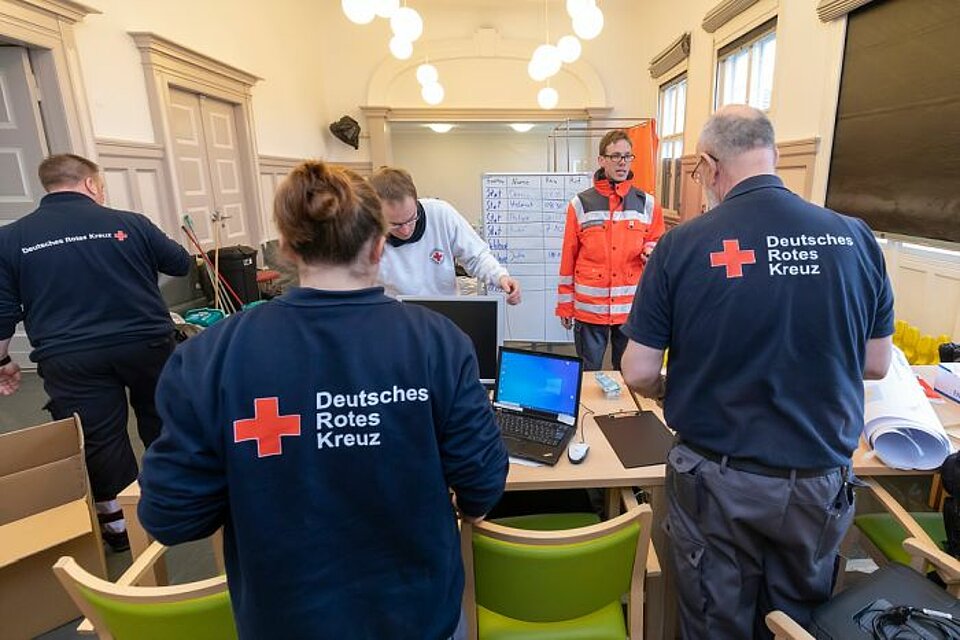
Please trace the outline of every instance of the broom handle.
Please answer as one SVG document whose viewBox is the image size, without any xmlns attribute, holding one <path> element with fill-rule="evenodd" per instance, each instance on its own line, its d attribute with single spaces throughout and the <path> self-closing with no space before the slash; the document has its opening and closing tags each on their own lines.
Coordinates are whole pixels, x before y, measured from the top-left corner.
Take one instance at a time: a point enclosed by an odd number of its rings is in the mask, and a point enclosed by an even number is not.
<svg viewBox="0 0 960 640">
<path fill-rule="evenodd" d="M 221 282 L 226 289 L 233 297 L 236 301 L 238 305 L 242 306 L 242 300 L 222 274 L 215 270 L 214 265 L 202 248 L 198 240 L 194 234 L 191 227 L 182 224 L 181 228 L 187 236 L 190 241 L 198 251 L 205 263 L 209 268 L 213 269 L 217 279 L 212 279 L 211 284 L 216 284 L 217 281 Z"/>
<path fill-rule="evenodd" d="M 213 218 L 215 226 L 214 267 L 215 272 L 219 274 L 220 229 L 220 211 L 215 209 L 214 212 Z M 216 291 L 215 300 L 215 308 L 221 308 L 219 287 Z"/>
</svg>

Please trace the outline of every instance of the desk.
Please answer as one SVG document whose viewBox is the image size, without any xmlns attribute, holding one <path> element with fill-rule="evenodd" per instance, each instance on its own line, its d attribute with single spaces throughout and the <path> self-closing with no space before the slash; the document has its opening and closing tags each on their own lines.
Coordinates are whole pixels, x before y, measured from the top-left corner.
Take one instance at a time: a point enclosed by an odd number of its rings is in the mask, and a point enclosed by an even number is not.
<svg viewBox="0 0 960 640">
<path fill-rule="evenodd" d="M 506 485 L 507 491 L 582 488 L 614 488 L 638 486 L 656 486 L 664 484 L 665 464 L 625 469 L 595 421 L 592 415 L 605 415 L 618 412 L 637 410 L 637 404 L 625 386 L 617 399 L 606 399 L 592 373 L 586 373 L 583 380 L 579 426 L 585 440 L 591 446 L 588 455 L 581 464 L 573 465 L 564 455 L 554 467 L 544 466 L 534 467 L 511 463 Z M 662 410 L 651 399 L 641 399 L 639 408 L 653 411 L 663 420 Z M 610 377 L 623 385 L 622 376 L 617 372 L 607 372 Z"/>
<path fill-rule="evenodd" d="M 854 453 L 852 458 L 854 474 L 865 477 L 886 476 L 925 475 L 933 473 L 933 471 L 911 470 L 901 470 L 888 467 L 871 451 L 865 440 L 862 436 L 858 448 Z M 944 397 L 941 403 L 931 404 L 955 446 L 960 446 L 960 404 Z M 932 385 L 936 369 L 936 365 L 920 365 L 912 367 L 914 371 Z"/>
</svg>

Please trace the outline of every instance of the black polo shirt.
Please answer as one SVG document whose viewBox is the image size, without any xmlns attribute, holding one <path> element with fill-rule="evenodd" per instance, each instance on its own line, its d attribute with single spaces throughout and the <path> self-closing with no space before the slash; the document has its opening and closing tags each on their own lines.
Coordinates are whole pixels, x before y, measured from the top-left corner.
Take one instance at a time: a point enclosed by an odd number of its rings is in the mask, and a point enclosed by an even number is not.
<svg viewBox="0 0 960 640">
<path fill-rule="evenodd" d="M 863 375 L 866 340 L 893 334 L 893 298 L 881 250 L 866 223 L 811 204 L 786 189 L 775 175 L 761 175 L 746 179 L 733 188 L 722 203 L 708 213 L 669 232 L 660 242 L 646 267 L 629 319 L 622 329 L 633 341 L 657 349 L 669 348 L 665 414 L 668 424 L 690 443 L 724 454 L 783 468 L 818 468 L 847 464 L 863 427 Z"/>
<path fill-rule="evenodd" d="M 169 335 L 174 327 L 157 285 L 158 272 L 176 276 L 187 275 L 192 258 L 179 244 L 169 238 L 143 215 L 100 206 L 85 194 L 70 191 L 51 193 L 43 197 L 36 211 L 0 229 L 0 340 L 12 336 L 17 323 L 22 320 L 34 350 L 30 358 L 38 362 L 52 356 Z"/>
</svg>

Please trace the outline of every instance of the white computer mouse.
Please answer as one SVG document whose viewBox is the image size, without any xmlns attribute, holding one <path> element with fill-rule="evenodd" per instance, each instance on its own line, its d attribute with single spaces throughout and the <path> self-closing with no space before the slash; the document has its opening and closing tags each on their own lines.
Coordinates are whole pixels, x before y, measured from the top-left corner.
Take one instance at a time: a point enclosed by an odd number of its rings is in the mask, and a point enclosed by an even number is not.
<svg viewBox="0 0 960 640">
<path fill-rule="evenodd" d="M 578 464 L 582 462 L 588 454 L 589 448 L 589 444 L 582 442 L 574 442 L 569 445 L 568 450 L 568 458 L 572 464 Z"/>
</svg>

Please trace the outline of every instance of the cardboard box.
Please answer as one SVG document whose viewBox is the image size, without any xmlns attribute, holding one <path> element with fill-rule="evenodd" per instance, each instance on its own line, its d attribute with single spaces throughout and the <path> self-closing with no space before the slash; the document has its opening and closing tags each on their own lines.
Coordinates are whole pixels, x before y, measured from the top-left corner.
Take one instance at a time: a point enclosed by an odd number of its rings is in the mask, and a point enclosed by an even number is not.
<svg viewBox="0 0 960 640">
<path fill-rule="evenodd" d="M 934 385 L 936 391 L 955 401 L 960 402 L 960 363 L 942 363 L 937 367 Z"/>
<path fill-rule="evenodd" d="M 65 555 L 73 556 L 87 570 L 101 577 L 106 575 L 105 559 L 97 521 L 90 494 L 83 452 L 83 441 L 78 418 L 74 417 L 0 435 L 0 626 L 4 640 L 30 639 L 81 616 L 79 612 L 50 569 L 58 558 Z"/>
</svg>

